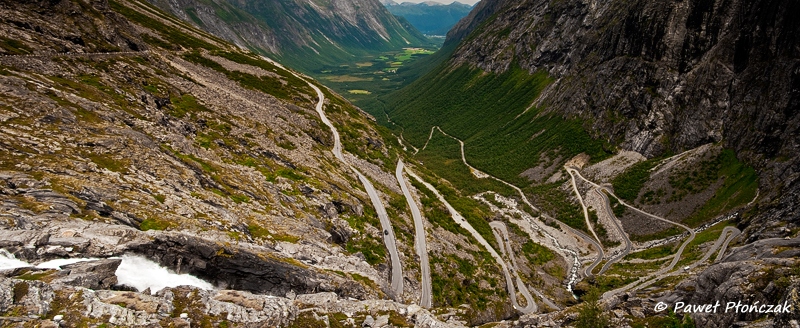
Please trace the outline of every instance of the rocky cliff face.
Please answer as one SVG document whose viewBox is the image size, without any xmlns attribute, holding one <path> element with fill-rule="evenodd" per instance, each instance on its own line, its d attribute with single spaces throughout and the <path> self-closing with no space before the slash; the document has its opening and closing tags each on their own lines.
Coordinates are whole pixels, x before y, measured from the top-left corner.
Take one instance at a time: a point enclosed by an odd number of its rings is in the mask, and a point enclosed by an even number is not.
<svg viewBox="0 0 800 328">
<path fill-rule="evenodd" d="M 800 124 L 800 77 L 800 24 L 790 16 L 799 10 L 797 3 L 790 1 L 611 1 L 607 2 L 583 1 L 484 1 L 448 34 L 448 43 L 462 42 L 449 61 L 451 66 L 470 65 L 492 72 L 503 72 L 517 65 L 530 72 L 545 71 L 556 80 L 535 103 L 565 116 L 586 118 L 585 128 L 597 137 L 650 157 L 670 152 L 677 153 L 710 142 L 722 142 L 726 147 L 735 149 L 739 157 L 761 170 L 761 196 L 764 203 L 775 202 L 755 220 L 760 223 L 772 222 L 752 229 L 757 234 L 771 225 L 773 229 L 764 236 L 772 236 L 780 221 L 796 221 L 791 209 L 798 201 L 798 128 Z"/>
<path fill-rule="evenodd" d="M 796 324 L 800 318 L 796 310 L 800 304 L 798 297 L 798 283 L 787 277 L 796 274 L 798 250 L 800 239 L 796 238 L 787 240 L 781 238 L 760 240 L 736 249 L 730 254 L 698 275 L 678 284 L 675 291 L 664 295 L 659 300 L 672 304 L 676 301 L 695 304 L 713 304 L 722 297 L 728 300 L 738 301 L 744 304 L 755 304 L 790 305 L 793 311 L 772 314 L 774 327 L 791 326 L 791 320 Z M 700 327 L 730 327 L 759 319 L 762 314 L 746 311 L 722 313 L 721 310 L 713 314 L 697 314 L 693 316 Z"/>
<path fill-rule="evenodd" d="M 152 0 L 152 3 L 167 11 L 208 31 L 243 47 L 261 49 L 276 56 L 284 62 L 301 69 L 319 68 L 319 64 L 337 65 L 344 58 L 363 53 L 420 45 L 426 42 L 425 37 L 405 21 L 401 22 L 395 17 L 377 0 L 343 0 L 322 2 L 306 0 L 288 1 L 228 1 L 224 0 L 206 1 L 185 0 L 175 1 Z"/>
<path fill-rule="evenodd" d="M 446 63 L 452 69 L 467 65 L 498 74 L 520 67 L 530 73 L 545 72 L 555 80 L 531 104 L 550 113 L 583 121 L 583 128 L 595 137 L 625 150 L 633 150 L 651 158 L 671 153 L 677 154 L 710 142 L 735 150 L 738 158 L 751 165 L 759 172 L 759 196 L 739 221 L 745 243 L 796 236 L 800 198 L 800 159 L 797 155 L 800 145 L 800 24 L 791 16 L 800 11 L 800 6 L 794 1 L 537 1 L 487 1 L 482 2 L 449 32 L 446 43 L 456 48 Z M 746 245 L 736 256 L 703 271 L 699 277 L 681 285 L 681 291 L 665 299 L 702 302 L 725 297 L 774 302 L 793 297 L 782 290 L 797 281 L 797 273 L 787 269 L 796 264 L 763 255 L 782 253 L 779 247 L 757 254 L 744 251 L 747 247 L 770 247 Z M 744 315 L 738 317 L 694 316 L 702 326 L 728 326 L 737 321 L 752 321 L 757 317 Z M 768 273 L 782 279 L 782 287 L 768 286 Z M 793 318 L 778 318 L 775 322 L 790 322 Z M 795 249 L 789 242 L 785 249 Z"/>
</svg>

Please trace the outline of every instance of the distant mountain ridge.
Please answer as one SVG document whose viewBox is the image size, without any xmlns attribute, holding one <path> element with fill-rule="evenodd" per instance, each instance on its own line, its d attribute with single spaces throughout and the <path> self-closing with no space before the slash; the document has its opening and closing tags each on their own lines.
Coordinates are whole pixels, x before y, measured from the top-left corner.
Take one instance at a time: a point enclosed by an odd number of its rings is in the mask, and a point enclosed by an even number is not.
<svg viewBox="0 0 800 328">
<path fill-rule="evenodd" d="M 390 5 L 394 5 L 413 6 L 422 4 L 430 6 L 440 6 L 449 5 L 442 2 L 432 1 L 426 1 L 418 3 L 404 1 L 399 3 L 392 0 L 381 0 L 380 2 L 386 6 Z M 470 6 L 470 5 L 457 1 L 453 1 L 449 4 L 461 4 L 465 5 Z"/>
<path fill-rule="evenodd" d="M 377 0 L 351 0 L 322 3 L 305 0 L 281 1 L 274 0 L 262 1 L 238 1 L 216 0 L 207 1 L 185 0 L 149 0 L 155 5 L 214 34 L 222 37 L 240 46 L 274 55 L 279 60 L 302 70 L 312 71 L 326 65 L 334 65 L 359 54 L 427 44 L 427 39 L 409 23 L 395 17 Z"/>
<path fill-rule="evenodd" d="M 446 5 L 438 2 L 428 1 L 421 3 L 414 3 L 406 2 L 398 3 L 392 0 L 382 1 L 386 7 L 393 15 L 403 17 L 421 32 L 427 35 L 444 35 L 455 25 L 472 10 L 472 6 L 455 1 Z"/>
</svg>

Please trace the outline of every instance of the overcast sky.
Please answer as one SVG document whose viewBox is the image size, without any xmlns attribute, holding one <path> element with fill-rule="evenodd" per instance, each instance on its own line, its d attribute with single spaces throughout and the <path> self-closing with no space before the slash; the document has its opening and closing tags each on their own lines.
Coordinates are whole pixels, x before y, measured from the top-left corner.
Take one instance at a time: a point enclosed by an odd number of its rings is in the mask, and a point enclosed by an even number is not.
<svg viewBox="0 0 800 328">
<path fill-rule="evenodd" d="M 394 0 L 395 2 L 400 3 L 404 2 L 419 3 L 428 1 L 432 1 L 439 2 L 445 4 L 449 4 L 453 2 L 454 0 Z M 472 5 L 480 1 L 478 0 L 456 0 L 458 2 L 467 4 Z"/>
</svg>

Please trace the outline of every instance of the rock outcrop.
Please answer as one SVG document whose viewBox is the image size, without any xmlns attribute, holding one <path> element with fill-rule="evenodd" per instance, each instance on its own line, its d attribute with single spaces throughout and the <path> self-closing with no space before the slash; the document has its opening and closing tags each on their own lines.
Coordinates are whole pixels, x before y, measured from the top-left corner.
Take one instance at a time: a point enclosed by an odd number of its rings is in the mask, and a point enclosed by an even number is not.
<svg viewBox="0 0 800 328">
<path fill-rule="evenodd" d="M 783 327 L 779 322 L 787 323 L 792 320 L 797 323 L 797 310 L 800 303 L 797 297 L 798 289 L 798 282 L 790 277 L 798 264 L 798 254 L 800 250 L 800 238 L 788 239 L 781 238 L 760 240 L 734 249 L 718 263 L 711 265 L 695 277 L 691 277 L 677 285 L 675 290 L 656 299 L 670 305 L 678 301 L 690 304 L 714 304 L 719 301 L 724 308 L 729 301 L 748 305 L 757 304 L 788 305 L 793 308 L 789 315 L 782 313 L 769 314 L 775 327 Z M 697 313 L 691 315 L 699 327 L 731 327 L 743 322 L 751 322 L 763 317 L 766 314 L 755 311 L 739 311 L 731 310 L 726 312 L 721 309 L 715 313 Z"/>
<path fill-rule="evenodd" d="M 373 300 L 359 301 L 340 297 L 333 293 L 304 294 L 298 295 L 294 299 L 254 294 L 249 292 L 233 290 L 204 290 L 186 286 L 163 289 L 153 294 L 136 292 L 100 289 L 96 290 L 54 281 L 35 280 L 0 277 L 0 312 L 16 314 L 3 317 L 4 325 L 10 326 L 31 324 L 73 326 L 80 324 L 106 324 L 133 327 L 170 326 L 187 326 L 191 324 L 233 324 L 243 327 L 278 327 L 292 324 L 301 326 L 318 325 L 337 321 L 338 325 L 366 327 L 389 327 L 388 319 L 392 317 L 393 322 L 420 327 L 453 327 L 442 322 L 429 312 L 416 306 L 408 306 L 391 301 Z M 85 266 L 84 262 L 72 267 Z"/>
<path fill-rule="evenodd" d="M 738 157 L 759 170 L 761 187 L 759 214 L 750 216 L 749 235 L 767 238 L 781 235 L 778 222 L 797 222 L 797 212 L 791 210 L 800 200 L 798 146 L 800 142 L 800 51 L 797 47 L 800 24 L 790 16 L 800 9 L 794 1 L 606 1 L 482 1 L 482 2 L 448 34 L 448 43 L 459 45 L 449 60 L 451 66 L 469 65 L 500 74 L 516 65 L 530 72 L 545 71 L 557 80 L 535 101 L 550 111 L 587 120 L 584 127 L 597 137 L 651 157 L 670 152 L 678 153 L 711 142 L 722 142 L 725 147 L 735 149 Z"/>
<path fill-rule="evenodd" d="M 364 285 L 337 275 L 317 270 L 297 260 L 277 256 L 257 247 L 242 247 L 234 245 L 224 246 L 211 241 L 182 234 L 159 234 L 150 242 L 142 244 L 132 244 L 126 247 L 131 252 L 143 255 L 156 261 L 162 265 L 171 268 L 180 273 L 188 273 L 205 279 L 220 287 L 262 294 L 277 295 L 285 295 L 290 292 L 299 293 L 334 292 L 340 296 L 358 299 L 367 299 L 379 297 L 374 291 L 369 291 Z"/>
<path fill-rule="evenodd" d="M 107 259 L 95 261 L 82 262 L 61 266 L 61 270 L 52 276 L 51 284 L 63 284 L 91 289 L 110 289 L 118 284 L 117 278 L 115 273 L 121 262 L 121 259 Z"/>
</svg>

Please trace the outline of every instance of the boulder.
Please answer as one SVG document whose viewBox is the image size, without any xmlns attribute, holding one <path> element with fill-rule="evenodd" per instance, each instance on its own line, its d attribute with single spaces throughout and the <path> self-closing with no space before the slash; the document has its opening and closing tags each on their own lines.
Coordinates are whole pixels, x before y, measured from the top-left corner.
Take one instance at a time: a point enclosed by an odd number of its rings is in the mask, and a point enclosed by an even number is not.
<svg viewBox="0 0 800 328">
<path fill-rule="evenodd" d="M 108 289 L 117 284 L 117 278 L 115 273 L 122 259 L 103 259 L 103 260 L 80 262 L 63 266 L 61 271 L 55 274 L 52 283 L 57 284 L 59 283 L 96 290 L 101 289 Z"/>
</svg>

